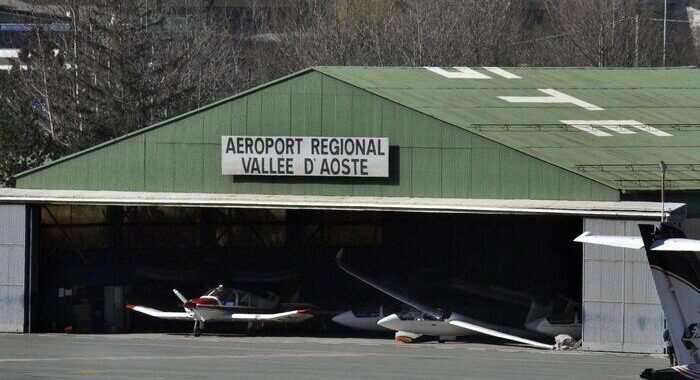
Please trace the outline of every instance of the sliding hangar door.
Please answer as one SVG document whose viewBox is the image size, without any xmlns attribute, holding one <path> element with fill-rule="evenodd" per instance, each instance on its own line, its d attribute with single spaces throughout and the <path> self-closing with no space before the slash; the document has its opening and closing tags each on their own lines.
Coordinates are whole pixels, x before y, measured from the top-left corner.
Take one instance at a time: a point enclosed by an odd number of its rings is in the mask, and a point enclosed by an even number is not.
<svg viewBox="0 0 700 380">
<path fill-rule="evenodd" d="M 31 306 L 29 328 L 59 332 L 68 326 L 79 331 L 141 331 L 180 328 L 135 316 L 119 317 L 122 303 L 142 302 L 165 308 L 177 305 L 170 288 L 179 287 L 190 297 L 222 283 L 263 292 L 271 289 L 287 298 L 316 303 L 329 315 L 348 307 L 371 306 L 391 301 L 340 272 L 333 261 L 337 251 L 345 246 L 348 264 L 387 283 L 461 279 L 453 288 L 478 286 L 519 290 L 531 298 L 560 295 L 583 304 L 584 348 L 656 352 L 661 346 L 658 300 L 653 299 L 653 286 L 642 270 L 643 257 L 602 251 L 593 254 L 570 240 L 600 218 L 616 225 L 658 218 L 659 204 L 639 202 L 657 199 L 658 176 L 654 165 L 660 158 L 669 161 L 668 181 L 679 202 L 692 198 L 699 179 L 691 166 L 665 157 L 670 150 L 692 162 L 695 129 L 681 129 L 678 123 L 691 123 L 695 105 L 689 104 L 680 112 L 639 116 L 639 110 L 673 103 L 672 93 L 655 89 L 696 86 L 693 70 L 512 69 L 488 72 L 480 69 L 323 67 L 306 70 L 17 175 L 17 189 L 3 190 L 0 200 L 35 208 L 39 242 L 31 249 L 33 282 L 24 304 Z M 308 324 L 308 330 L 324 332 L 336 328 L 321 316 Z M 685 211 L 681 204 L 667 204 L 667 210 L 682 218 Z M 605 283 L 611 273 L 625 275 L 625 281 Z M 523 305 L 510 313 L 518 317 L 529 308 Z M 645 336 L 625 344 L 636 331 Z M 629 292 L 635 297 L 605 298 Z"/>
</svg>

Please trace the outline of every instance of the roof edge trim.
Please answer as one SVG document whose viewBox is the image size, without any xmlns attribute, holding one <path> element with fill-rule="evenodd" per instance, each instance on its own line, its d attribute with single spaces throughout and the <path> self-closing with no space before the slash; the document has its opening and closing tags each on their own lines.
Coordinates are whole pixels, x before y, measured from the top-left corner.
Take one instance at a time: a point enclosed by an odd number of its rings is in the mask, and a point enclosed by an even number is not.
<svg viewBox="0 0 700 380">
<path fill-rule="evenodd" d="M 13 204 L 57 204 L 102 205 L 159 206 L 178 207 L 218 207 L 292 209 L 313 209 L 359 211 L 391 211 L 435 213 L 518 214 L 567 215 L 590 216 L 659 218 L 661 204 L 656 202 L 618 201 L 577 201 L 555 200 L 430 198 L 350 196 L 265 195 L 256 194 L 198 193 L 178 193 L 111 191 L 17 189 L 0 189 L 0 203 Z M 686 203 L 665 203 L 665 213 L 685 216 Z"/>
</svg>

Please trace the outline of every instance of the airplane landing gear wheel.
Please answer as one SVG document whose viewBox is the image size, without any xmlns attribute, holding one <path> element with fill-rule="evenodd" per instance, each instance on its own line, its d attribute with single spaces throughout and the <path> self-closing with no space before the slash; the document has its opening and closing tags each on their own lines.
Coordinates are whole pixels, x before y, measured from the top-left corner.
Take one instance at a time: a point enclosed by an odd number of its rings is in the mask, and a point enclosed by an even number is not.
<svg viewBox="0 0 700 380">
<path fill-rule="evenodd" d="M 264 325 L 263 323 L 259 323 L 249 322 L 247 327 L 246 334 L 249 336 L 255 336 L 259 333 L 258 332 Z"/>
<path fill-rule="evenodd" d="M 203 322 L 197 321 L 195 321 L 194 324 L 193 330 L 193 334 L 195 337 L 199 337 L 201 334 L 203 330 L 204 326 Z"/>
</svg>

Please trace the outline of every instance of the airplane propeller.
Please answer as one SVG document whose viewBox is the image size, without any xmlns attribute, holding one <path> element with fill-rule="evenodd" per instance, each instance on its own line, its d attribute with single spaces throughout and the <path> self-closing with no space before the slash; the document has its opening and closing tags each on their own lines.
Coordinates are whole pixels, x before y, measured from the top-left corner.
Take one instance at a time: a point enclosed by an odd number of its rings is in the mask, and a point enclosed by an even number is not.
<svg viewBox="0 0 700 380">
<path fill-rule="evenodd" d="M 173 293 L 183 302 L 183 305 L 187 303 L 188 301 L 177 289 L 173 289 Z"/>
<path fill-rule="evenodd" d="M 195 305 L 180 293 L 177 289 L 173 289 L 173 293 L 176 295 L 179 300 L 183 302 L 183 307 L 187 310 L 192 312 L 195 316 L 194 321 L 194 327 L 193 329 L 195 337 L 199 335 L 201 331 L 201 326 L 203 326 L 204 319 L 202 315 L 196 310 L 196 305 Z"/>
</svg>

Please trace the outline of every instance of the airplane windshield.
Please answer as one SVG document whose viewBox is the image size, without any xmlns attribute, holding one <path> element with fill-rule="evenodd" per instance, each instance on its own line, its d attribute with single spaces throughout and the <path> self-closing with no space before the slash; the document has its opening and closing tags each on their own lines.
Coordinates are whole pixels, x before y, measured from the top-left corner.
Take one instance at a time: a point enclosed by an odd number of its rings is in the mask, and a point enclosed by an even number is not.
<svg viewBox="0 0 700 380">
<path fill-rule="evenodd" d="M 225 288 L 220 286 L 208 292 L 206 296 L 214 297 L 218 300 L 221 305 L 235 306 L 237 302 L 237 295 L 235 290 L 231 288 Z"/>
<path fill-rule="evenodd" d="M 435 318 L 431 317 L 431 316 L 414 309 L 409 309 L 409 310 L 397 313 L 397 316 L 402 320 L 435 320 Z"/>
</svg>

